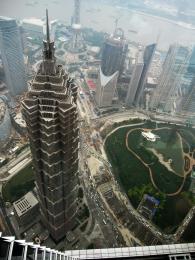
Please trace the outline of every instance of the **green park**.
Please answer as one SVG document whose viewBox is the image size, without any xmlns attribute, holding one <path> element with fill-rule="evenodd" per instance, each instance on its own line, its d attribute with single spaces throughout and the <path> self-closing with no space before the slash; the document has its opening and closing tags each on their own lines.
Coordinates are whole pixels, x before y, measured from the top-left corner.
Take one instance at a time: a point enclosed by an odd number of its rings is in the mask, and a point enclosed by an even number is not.
<svg viewBox="0 0 195 260">
<path fill-rule="evenodd" d="M 113 171 L 123 190 L 127 194 L 132 205 L 137 208 L 144 194 L 148 194 L 153 196 L 160 201 L 159 207 L 152 221 L 156 225 L 165 233 L 172 233 L 176 230 L 183 220 L 192 206 L 195 205 L 195 198 L 190 190 L 191 180 L 191 173 L 195 164 L 195 129 L 183 126 L 162 123 L 158 123 L 150 121 L 139 122 L 141 123 L 129 125 L 117 127 L 105 138 L 105 149 L 109 160 L 112 166 Z M 141 133 L 153 133 L 156 137 L 156 141 L 147 140 Z"/>
<path fill-rule="evenodd" d="M 12 202 L 11 203 L 17 200 L 27 193 L 33 189 L 35 185 L 34 182 L 34 175 L 32 167 L 32 165 L 31 163 L 28 165 L 11 178 L 7 183 L 3 185 L 2 192 L 3 197 L 4 201 L 8 202 Z"/>
</svg>

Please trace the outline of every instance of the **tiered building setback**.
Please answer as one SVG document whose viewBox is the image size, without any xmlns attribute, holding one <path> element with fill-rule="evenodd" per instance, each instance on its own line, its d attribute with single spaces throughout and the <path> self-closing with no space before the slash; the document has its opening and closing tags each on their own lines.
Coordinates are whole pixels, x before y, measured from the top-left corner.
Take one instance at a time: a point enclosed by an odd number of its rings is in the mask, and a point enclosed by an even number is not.
<svg viewBox="0 0 195 260">
<path fill-rule="evenodd" d="M 43 222 L 50 232 L 53 239 L 57 242 L 64 237 L 67 231 L 72 229 L 75 224 L 75 217 L 77 212 L 78 162 L 78 125 L 76 100 L 77 98 L 77 88 L 73 82 L 64 71 L 61 65 L 57 65 L 54 53 L 54 42 L 50 42 L 48 17 L 47 15 L 47 40 L 44 41 L 43 60 L 31 84 L 31 88 L 23 102 L 23 113 L 26 120 L 33 160 L 33 163 L 36 181 L 36 186 L 38 191 L 42 218 Z"/>
</svg>

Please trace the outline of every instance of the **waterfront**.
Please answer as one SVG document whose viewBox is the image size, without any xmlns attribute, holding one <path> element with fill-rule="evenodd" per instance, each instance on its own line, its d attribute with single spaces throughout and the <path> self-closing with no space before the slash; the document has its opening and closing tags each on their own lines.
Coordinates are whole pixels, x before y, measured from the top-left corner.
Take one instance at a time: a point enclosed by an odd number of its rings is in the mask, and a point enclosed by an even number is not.
<svg viewBox="0 0 195 260">
<path fill-rule="evenodd" d="M 174 21 L 171 21 L 167 19 L 137 12 L 138 11 L 124 9 L 116 6 L 110 6 L 101 4 L 94 1 L 85 0 L 82 4 L 81 13 L 81 20 L 84 27 L 91 27 L 99 31 L 104 31 L 109 33 L 113 32 L 115 19 L 119 19 L 119 26 L 124 29 L 126 37 L 130 40 L 142 43 L 143 44 L 148 44 L 155 41 L 159 38 L 159 48 L 163 49 L 167 49 L 170 44 L 175 42 L 183 44 L 195 44 L 195 30 L 184 27 L 189 25 L 178 24 Z M 1 0 L 0 7 L 1 11 L 0 15 L 8 16 L 18 18 L 36 17 L 43 18 L 44 16 L 44 9 L 48 8 L 51 19 L 59 19 L 69 24 L 70 22 L 73 11 L 73 0 L 55 0 L 51 1 L 43 0 L 39 1 L 27 0 L 19 0 L 15 1 L 11 0 Z"/>
</svg>

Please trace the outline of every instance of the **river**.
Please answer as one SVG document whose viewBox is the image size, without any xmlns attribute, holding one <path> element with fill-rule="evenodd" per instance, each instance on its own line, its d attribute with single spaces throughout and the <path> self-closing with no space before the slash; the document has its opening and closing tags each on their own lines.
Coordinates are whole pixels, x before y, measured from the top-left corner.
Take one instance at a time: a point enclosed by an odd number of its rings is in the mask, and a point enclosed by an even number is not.
<svg viewBox="0 0 195 260">
<path fill-rule="evenodd" d="M 154 42 L 159 38 L 158 43 L 159 48 L 166 50 L 171 43 L 178 43 L 186 45 L 190 45 L 195 43 L 195 30 L 181 26 L 172 21 L 158 17 L 151 16 L 144 13 L 139 13 L 133 10 L 129 10 L 114 6 L 108 6 L 94 0 L 83 0 L 81 8 L 81 22 L 84 27 L 90 27 L 100 31 L 104 31 L 109 33 L 113 32 L 115 19 L 119 19 L 118 25 L 124 29 L 126 37 L 131 40 L 144 44 L 148 44 Z M 70 22 L 73 11 L 73 0 L 4 0 L 0 0 L 0 15 L 12 17 L 20 19 L 32 17 L 43 18 L 45 14 L 45 8 L 49 8 L 49 13 L 50 19 L 59 19 L 64 21 L 68 24 Z"/>
</svg>

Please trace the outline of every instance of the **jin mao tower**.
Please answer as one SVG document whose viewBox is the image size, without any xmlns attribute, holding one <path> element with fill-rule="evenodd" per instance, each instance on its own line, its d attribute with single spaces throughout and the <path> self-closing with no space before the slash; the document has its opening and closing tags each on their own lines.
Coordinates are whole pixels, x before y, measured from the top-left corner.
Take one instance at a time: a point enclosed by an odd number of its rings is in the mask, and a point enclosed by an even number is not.
<svg viewBox="0 0 195 260">
<path fill-rule="evenodd" d="M 57 65 L 54 53 L 55 49 L 54 42 L 50 41 L 48 15 L 46 11 L 47 19 L 47 38 L 43 42 L 43 59 L 37 72 L 32 82 L 30 90 L 27 94 L 23 104 L 23 112 L 27 125 L 35 175 L 36 185 L 38 191 L 42 218 L 51 235 L 56 242 L 64 237 L 67 231 L 71 229 L 75 224 L 75 218 L 77 211 L 77 192 L 78 154 L 78 139 L 77 108 L 76 104 L 77 92 L 77 88 L 73 81 L 64 70 L 61 65 Z"/>
</svg>

